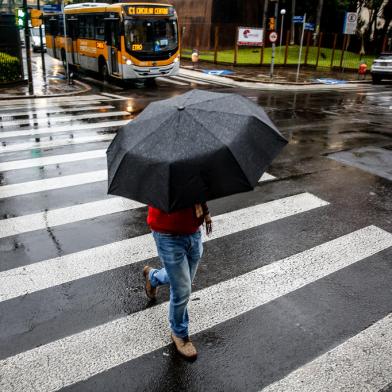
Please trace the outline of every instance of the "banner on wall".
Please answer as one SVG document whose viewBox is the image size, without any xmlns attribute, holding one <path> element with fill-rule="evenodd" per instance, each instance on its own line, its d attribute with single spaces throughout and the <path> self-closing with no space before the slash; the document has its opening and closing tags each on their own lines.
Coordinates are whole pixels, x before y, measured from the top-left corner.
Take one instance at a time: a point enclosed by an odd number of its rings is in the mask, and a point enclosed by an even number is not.
<svg viewBox="0 0 392 392">
<path fill-rule="evenodd" d="M 245 27 L 240 27 L 238 30 L 237 46 L 263 46 L 263 29 L 259 28 Z"/>
</svg>

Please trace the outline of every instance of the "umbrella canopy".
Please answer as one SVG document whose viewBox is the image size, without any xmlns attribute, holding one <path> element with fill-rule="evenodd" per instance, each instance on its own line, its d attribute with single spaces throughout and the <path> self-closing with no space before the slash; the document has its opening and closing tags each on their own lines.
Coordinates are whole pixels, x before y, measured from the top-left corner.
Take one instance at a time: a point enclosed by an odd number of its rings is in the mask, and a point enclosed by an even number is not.
<svg viewBox="0 0 392 392">
<path fill-rule="evenodd" d="M 202 202 L 253 189 L 264 172 L 287 142 L 268 117 L 263 109 L 248 99 L 236 94 L 216 93 L 198 90 L 192 90 L 182 95 L 149 104 L 145 110 L 134 120 L 120 129 L 107 150 L 109 193 L 128 198 L 156 207 L 166 212 L 170 212 Z"/>
</svg>

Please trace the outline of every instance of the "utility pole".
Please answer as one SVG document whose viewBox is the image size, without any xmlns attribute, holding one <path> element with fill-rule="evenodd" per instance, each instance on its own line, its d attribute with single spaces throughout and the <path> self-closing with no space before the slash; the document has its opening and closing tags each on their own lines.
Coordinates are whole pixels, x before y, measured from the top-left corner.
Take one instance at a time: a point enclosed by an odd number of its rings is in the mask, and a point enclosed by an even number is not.
<svg viewBox="0 0 392 392">
<path fill-rule="evenodd" d="M 274 40 L 272 43 L 271 66 L 270 67 L 270 77 L 273 78 L 274 67 L 275 57 L 275 53 L 276 45 Z M 276 30 L 276 26 L 278 19 L 278 14 L 279 0 L 270 0 L 275 2 L 274 15 L 274 30 Z"/>
<path fill-rule="evenodd" d="M 262 22 L 263 38 L 263 45 L 261 48 L 261 57 L 260 61 L 261 63 L 263 62 L 264 50 L 266 39 L 266 26 L 267 16 L 268 10 L 269 0 L 264 0 L 264 6 L 262 18 Z"/>
<path fill-rule="evenodd" d="M 34 93 L 33 82 L 32 72 L 31 59 L 31 54 L 30 50 L 31 48 L 30 41 L 29 20 L 29 16 L 27 4 L 27 0 L 23 0 L 23 10 L 25 14 L 24 25 L 25 43 L 26 53 L 26 57 L 28 76 L 28 80 L 29 94 L 33 95 Z"/>
<path fill-rule="evenodd" d="M 296 0 L 292 0 L 291 18 L 291 32 L 290 45 L 293 45 L 295 42 L 295 25 L 293 21 L 293 17 L 296 15 Z"/>
<path fill-rule="evenodd" d="M 65 59 L 66 65 L 65 69 L 68 86 L 69 85 L 71 84 L 69 69 L 69 66 L 67 52 L 68 45 L 67 34 L 66 24 L 65 7 L 65 0 L 62 0 L 62 8 L 63 26 L 64 39 Z"/>
<path fill-rule="evenodd" d="M 316 46 L 317 44 L 317 39 L 320 31 L 321 13 L 322 15 L 323 1 L 325 0 L 319 0 L 318 3 L 317 13 L 316 18 L 316 23 L 315 32 L 313 35 L 313 46 Z"/>
<path fill-rule="evenodd" d="M 39 27 L 40 41 L 42 65 L 42 69 L 44 77 L 45 77 L 46 73 L 45 64 L 44 51 L 43 40 L 42 27 L 42 23 Z M 37 0 L 37 9 L 40 10 L 40 0 Z"/>
</svg>

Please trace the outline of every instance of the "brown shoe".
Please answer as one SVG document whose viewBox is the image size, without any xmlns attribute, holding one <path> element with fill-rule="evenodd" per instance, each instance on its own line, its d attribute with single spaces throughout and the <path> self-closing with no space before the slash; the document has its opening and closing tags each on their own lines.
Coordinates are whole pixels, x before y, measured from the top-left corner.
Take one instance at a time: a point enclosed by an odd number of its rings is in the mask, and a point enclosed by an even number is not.
<svg viewBox="0 0 392 392">
<path fill-rule="evenodd" d="M 143 269 L 143 274 L 145 278 L 146 283 L 145 284 L 145 291 L 148 298 L 152 299 L 156 299 L 157 292 L 158 288 L 151 285 L 151 282 L 149 277 L 149 273 L 152 268 L 153 267 L 147 266 L 146 265 Z"/>
<path fill-rule="evenodd" d="M 176 336 L 173 334 L 171 334 L 172 341 L 173 341 L 177 350 L 181 355 L 187 359 L 191 360 L 195 360 L 197 357 L 197 352 L 195 347 L 191 341 L 189 337 L 184 338 L 180 338 Z"/>
</svg>

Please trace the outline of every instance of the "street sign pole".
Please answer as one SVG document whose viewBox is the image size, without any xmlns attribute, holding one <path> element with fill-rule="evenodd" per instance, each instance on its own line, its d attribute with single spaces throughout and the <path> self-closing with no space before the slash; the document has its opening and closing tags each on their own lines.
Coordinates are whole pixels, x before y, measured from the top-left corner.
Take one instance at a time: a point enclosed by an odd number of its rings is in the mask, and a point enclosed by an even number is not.
<svg viewBox="0 0 392 392">
<path fill-rule="evenodd" d="M 281 25 L 280 34 L 279 51 L 279 61 L 281 61 L 281 52 L 282 42 L 283 30 L 284 20 L 284 16 L 286 12 L 286 10 L 285 9 L 281 9 L 280 13 L 282 17 L 281 18 Z"/>
<path fill-rule="evenodd" d="M 296 82 L 298 82 L 300 68 L 302 52 L 303 42 L 305 28 L 306 20 L 306 12 L 303 17 L 303 26 L 302 30 L 300 46 L 298 62 L 296 78 Z"/>
<path fill-rule="evenodd" d="M 28 13 L 27 0 L 23 0 L 23 10 L 25 14 L 24 25 L 25 42 L 26 54 L 26 59 L 28 75 L 28 82 L 29 94 L 32 95 L 34 94 L 33 81 L 32 73 L 31 58 L 31 54 L 30 50 L 31 48 L 30 41 L 29 20 Z"/>
<path fill-rule="evenodd" d="M 63 22 L 64 40 L 65 58 L 66 67 L 65 68 L 66 73 L 67 83 L 70 84 L 70 80 L 69 67 L 67 53 L 67 35 L 66 24 L 65 9 L 65 5 L 64 0 L 62 0 L 62 6 Z"/>
<path fill-rule="evenodd" d="M 272 50 L 271 59 L 270 74 L 270 78 L 273 78 L 274 67 L 275 57 L 275 48 L 276 46 L 275 41 L 276 43 L 275 39 L 272 43 Z M 277 0 L 275 0 L 275 11 L 274 13 L 275 23 L 277 23 L 278 17 L 278 9 L 279 1 Z"/>
<path fill-rule="evenodd" d="M 42 29 L 42 25 L 39 26 L 40 41 L 40 45 L 42 64 L 42 69 L 44 77 L 45 79 L 46 71 L 44 54 L 43 38 Z M 37 0 L 37 9 L 40 10 L 40 0 Z"/>
</svg>

